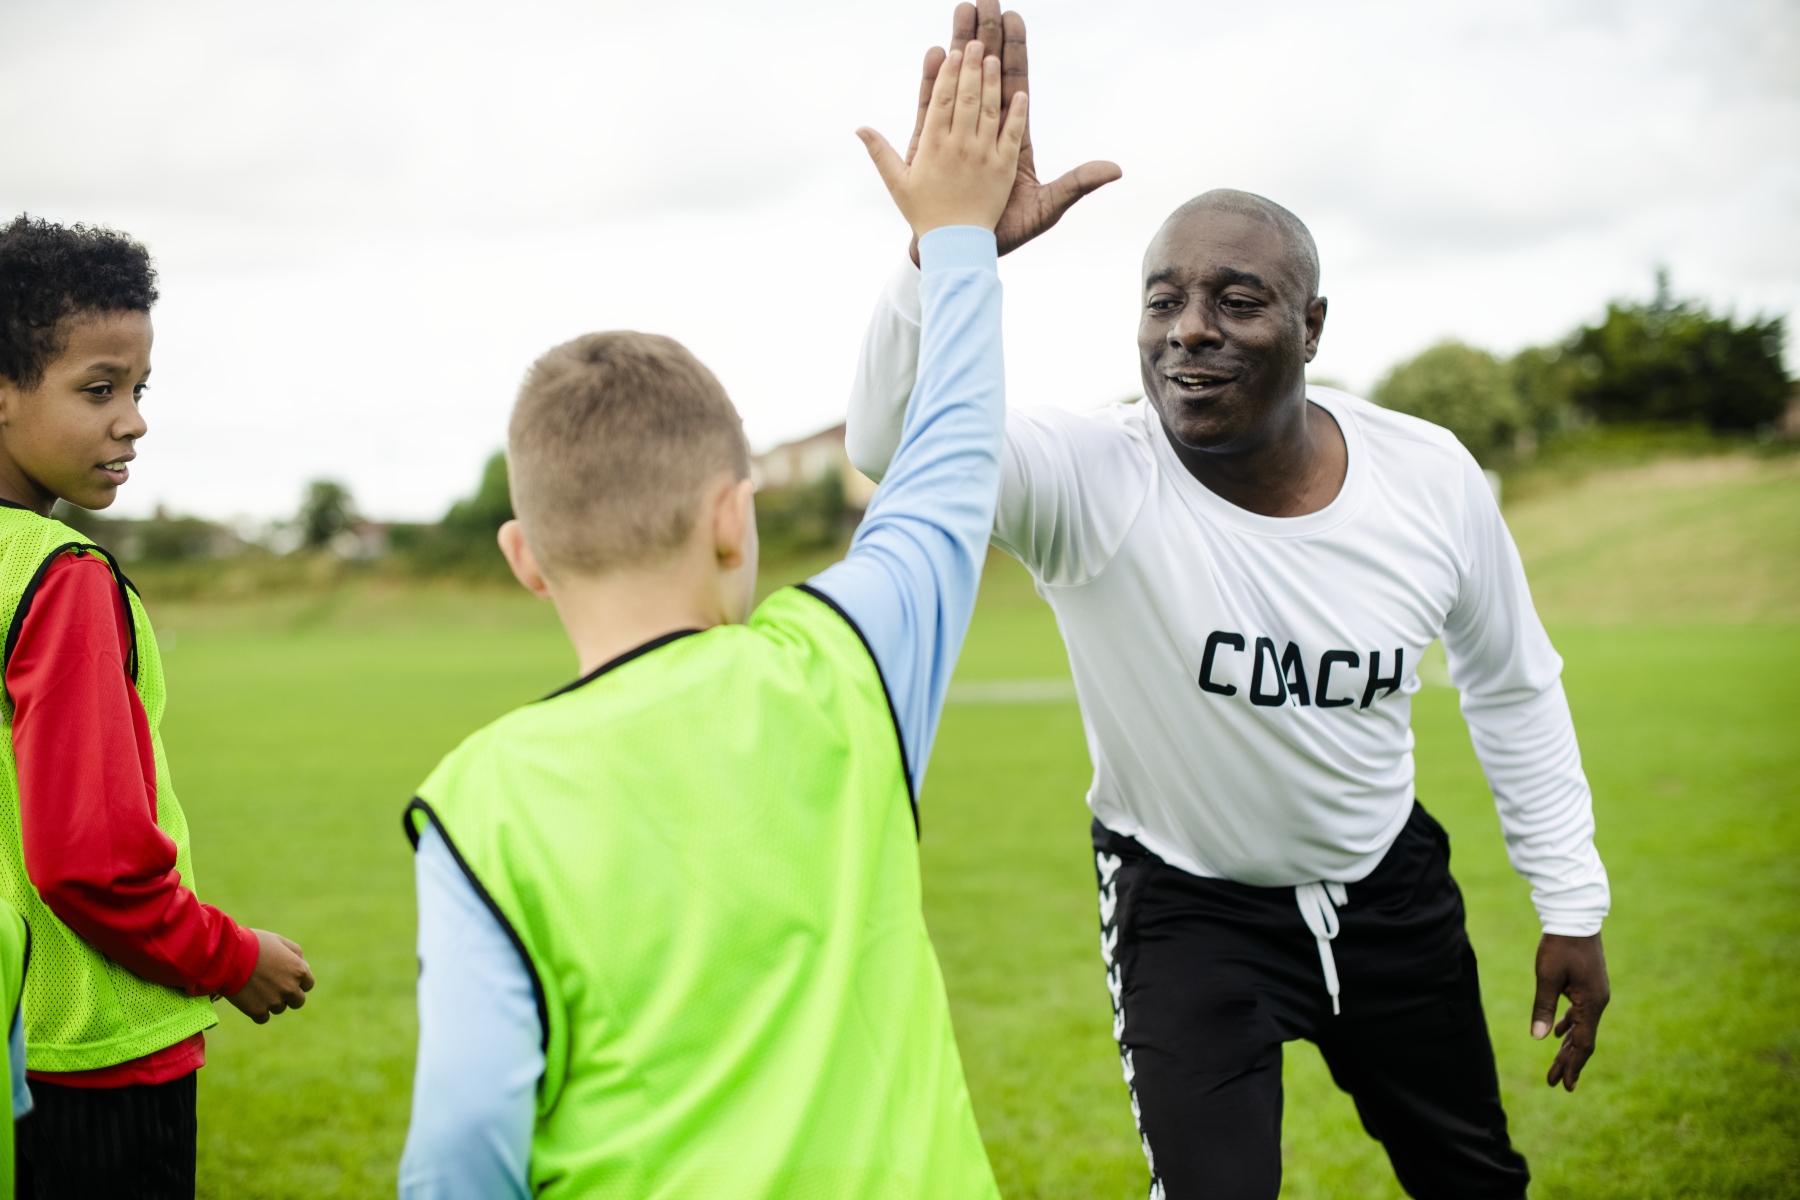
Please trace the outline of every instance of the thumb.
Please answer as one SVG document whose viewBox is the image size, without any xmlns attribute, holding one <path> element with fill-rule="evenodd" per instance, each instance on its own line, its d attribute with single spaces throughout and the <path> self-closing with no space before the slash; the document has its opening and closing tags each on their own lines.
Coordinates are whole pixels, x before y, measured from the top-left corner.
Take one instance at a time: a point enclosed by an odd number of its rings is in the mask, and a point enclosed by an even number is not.
<svg viewBox="0 0 1800 1200">
<path fill-rule="evenodd" d="M 1532 1010 L 1531 1025 L 1531 1035 L 1534 1039 L 1541 1040 L 1550 1034 L 1561 990 L 1561 981 L 1540 972 L 1537 977 L 1536 992 Z"/>
<path fill-rule="evenodd" d="M 856 130 L 857 135 L 863 142 L 878 172 L 891 195 L 897 195 L 897 191 L 907 172 L 907 164 L 880 133 L 867 127 Z"/>
<path fill-rule="evenodd" d="M 1050 209 L 1057 219 L 1078 200 L 1122 176 L 1121 168 L 1109 161 L 1097 160 L 1082 165 L 1068 172 L 1047 185 L 1047 198 Z"/>
</svg>

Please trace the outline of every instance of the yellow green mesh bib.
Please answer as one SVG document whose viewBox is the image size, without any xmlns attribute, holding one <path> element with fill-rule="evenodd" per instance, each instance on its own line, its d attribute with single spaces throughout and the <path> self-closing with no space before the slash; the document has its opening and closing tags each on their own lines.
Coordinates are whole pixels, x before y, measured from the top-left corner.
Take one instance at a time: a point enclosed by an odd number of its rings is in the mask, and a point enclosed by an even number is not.
<svg viewBox="0 0 1800 1200">
<path fill-rule="evenodd" d="M 13 704 L 0 688 L 0 717 L 7 729 L 0 741 L 0 896 L 22 915 L 30 928 L 34 962 L 24 993 L 28 1065 L 33 1071 L 70 1072 L 115 1065 L 173 1045 L 217 1023 L 210 1001 L 144 980 L 110 960 L 65 925 L 43 903 L 25 871 L 17 773 L 11 734 Z M 157 824 L 177 845 L 177 869 L 185 886 L 195 887 L 186 820 L 173 789 L 159 731 L 167 694 L 157 643 L 141 601 L 105 553 L 68 526 L 21 509 L 0 506 L 0 628 L 6 629 L 5 657 L 9 660 L 29 600 L 53 558 L 72 550 L 106 557 L 132 612 L 135 647 L 128 664 L 149 722 L 156 770 Z"/>
<path fill-rule="evenodd" d="M 468 739 L 426 781 L 408 814 L 409 834 L 431 818 L 514 939 L 534 977 L 547 1038 L 529 1170 L 534 1197 L 990 1200 L 998 1196 L 969 1101 L 937 962 L 923 920 L 915 829 L 902 756 L 877 668 L 854 628 L 821 599 L 793 588 L 774 594 L 749 621 L 663 642 L 570 689 L 512 713 Z"/>
<path fill-rule="evenodd" d="M 12 1069 L 10 1035 L 13 1021 L 19 1010 L 29 957 L 29 932 L 22 917 L 8 904 L 0 903 L 0 1020 L 4 1025 L 4 1032 L 0 1032 L 0 1098 L 8 1118 L 11 1113 L 11 1089 Z M 0 1197 L 13 1196 L 15 1179 L 14 1128 L 12 1119 L 0 1119 Z"/>
</svg>

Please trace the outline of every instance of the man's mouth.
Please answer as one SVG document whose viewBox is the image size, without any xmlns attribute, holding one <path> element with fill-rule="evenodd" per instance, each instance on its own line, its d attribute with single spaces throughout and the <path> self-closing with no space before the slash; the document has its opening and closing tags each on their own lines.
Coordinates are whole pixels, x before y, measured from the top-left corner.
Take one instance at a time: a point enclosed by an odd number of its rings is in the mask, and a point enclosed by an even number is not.
<svg viewBox="0 0 1800 1200">
<path fill-rule="evenodd" d="M 1203 371 L 1174 371 L 1165 373 L 1165 377 L 1185 389 L 1191 391 L 1202 391 L 1234 381 L 1235 376 Z"/>
<path fill-rule="evenodd" d="M 101 471 L 110 477 L 115 477 L 112 482 L 121 483 L 128 479 L 129 471 L 128 465 L 130 458 L 122 458 L 111 462 L 97 465 Z"/>
</svg>

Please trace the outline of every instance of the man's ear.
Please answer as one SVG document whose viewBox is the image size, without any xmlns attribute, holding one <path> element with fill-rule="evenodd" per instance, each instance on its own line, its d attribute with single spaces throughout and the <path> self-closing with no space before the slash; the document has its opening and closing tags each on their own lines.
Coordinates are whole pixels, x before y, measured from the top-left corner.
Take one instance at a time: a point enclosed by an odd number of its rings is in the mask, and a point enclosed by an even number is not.
<svg viewBox="0 0 1800 1200">
<path fill-rule="evenodd" d="M 527 589 L 540 598 L 549 598 L 549 588 L 542 572 L 535 560 L 518 520 L 512 519 L 505 522 L 497 532 L 498 544 L 516 579 Z"/>
<path fill-rule="evenodd" d="M 734 570 L 745 563 L 747 550 L 746 535 L 754 521 L 753 495 L 755 490 L 753 481 L 747 478 L 729 483 L 717 493 L 713 508 L 713 544 L 719 567 L 725 570 Z"/>
<path fill-rule="evenodd" d="M 1304 319 L 1306 332 L 1305 351 L 1305 361 L 1309 363 L 1314 359 L 1318 350 L 1327 314 L 1328 302 L 1325 297 L 1316 297 L 1308 303 Z"/>
</svg>

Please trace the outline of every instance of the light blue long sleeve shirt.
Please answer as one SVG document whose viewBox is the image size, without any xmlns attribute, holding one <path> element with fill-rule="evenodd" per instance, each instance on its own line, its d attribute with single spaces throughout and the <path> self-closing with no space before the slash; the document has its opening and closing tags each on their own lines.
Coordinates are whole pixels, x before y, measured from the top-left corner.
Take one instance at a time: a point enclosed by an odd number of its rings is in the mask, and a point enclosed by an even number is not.
<svg viewBox="0 0 1800 1200">
<path fill-rule="evenodd" d="M 1004 380 L 996 248 L 991 231 L 947 226 L 920 238 L 922 331 L 919 371 L 898 451 L 844 559 L 809 581 L 851 619 L 870 648 L 887 690 L 915 798 L 929 758 L 950 678 L 973 610 L 994 513 L 1004 412 Z M 436 827 L 428 824 L 418 843 L 415 866 L 419 913 L 419 1036 L 412 1118 L 400 1172 L 400 1194 L 408 1200 L 529 1198 L 528 1169 L 538 1082 L 544 1070 L 541 1030 L 531 979 L 511 940 L 471 884 Z"/>
</svg>

